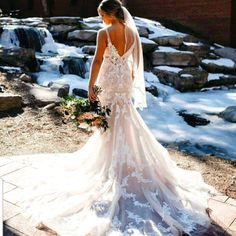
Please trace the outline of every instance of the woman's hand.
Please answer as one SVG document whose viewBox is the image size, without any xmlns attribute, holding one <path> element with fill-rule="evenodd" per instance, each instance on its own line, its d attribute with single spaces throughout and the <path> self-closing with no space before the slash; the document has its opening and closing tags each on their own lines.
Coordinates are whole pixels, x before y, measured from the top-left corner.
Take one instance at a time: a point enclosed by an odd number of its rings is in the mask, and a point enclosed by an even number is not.
<svg viewBox="0 0 236 236">
<path fill-rule="evenodd" d="M 96 100 L 97 96 L 97 95 L 94 91 L 93 87 L 89 87 L 88 92 L 88 96 L 89 100 L 93 102 L 94 101 Z"/>
</svg>

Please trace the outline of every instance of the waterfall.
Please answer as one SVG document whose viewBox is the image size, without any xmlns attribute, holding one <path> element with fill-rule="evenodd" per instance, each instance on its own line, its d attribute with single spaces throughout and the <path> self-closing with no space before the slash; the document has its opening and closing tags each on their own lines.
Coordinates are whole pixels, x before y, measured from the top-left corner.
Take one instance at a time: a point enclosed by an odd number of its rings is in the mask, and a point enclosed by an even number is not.
<svg viewBox="0 0 236 236">
<path fill-rule="evenodd" d="M 7 25 L 2 28 L 2 31 L 0 39 L 0 44 L 6 48 L 17 47 L 29 48 L 33 49 L 38 52 L 42 52 L 42 47 L 45 43 L 45 38 L 49 36 L 47 35 L 50 34 L 46 28 L 39 28 L 27 26 L 17 25 Z"/>
</svg>

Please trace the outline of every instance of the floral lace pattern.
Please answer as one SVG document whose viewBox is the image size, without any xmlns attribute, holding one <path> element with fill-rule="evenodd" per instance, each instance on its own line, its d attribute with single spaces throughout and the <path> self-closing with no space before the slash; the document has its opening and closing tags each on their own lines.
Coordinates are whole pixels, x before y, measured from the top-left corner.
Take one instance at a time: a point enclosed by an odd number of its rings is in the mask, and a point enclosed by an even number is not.
<svg viewBox="0 0 236 236">
<path fill-rule="evenodd" d="M 67 153 L 51 165 L 47 162 L 35 174 L 36 178 L 25 189 L 21 204 L 25 215 L 32 218 L 37 222 L 41 220 L 60 235 L 67 236 L 83 236 L 87 234 L 94 236 L 126 236 L 135 235 L 162 236 L 180 235 L 184 232 L 190 235 L 201 235 L 207 228 L 210 222 L 205 210 L 207 206 L 207 199 L 216 192 L 212 187 L 204 183 L 201 175 L 197 172 L 180 169 L 171 159 L 168 153 L 162 145 L 158 143 L 143 121 L 141 117 L 134 107 L 131 100 L 132 82 L 131 76 L 132 54 L 132 47 L 121 57 L 110 41 L 105 52 L 104 59 L 98 79 L 98 84 L 103 90 L 99 97 L 103 106 L 108 104 L 111 108 L 111 114 L 108 120 L 110 128 L 105 132 L 96 131 L 81 149 L 73 153 Z"/>
</svg>

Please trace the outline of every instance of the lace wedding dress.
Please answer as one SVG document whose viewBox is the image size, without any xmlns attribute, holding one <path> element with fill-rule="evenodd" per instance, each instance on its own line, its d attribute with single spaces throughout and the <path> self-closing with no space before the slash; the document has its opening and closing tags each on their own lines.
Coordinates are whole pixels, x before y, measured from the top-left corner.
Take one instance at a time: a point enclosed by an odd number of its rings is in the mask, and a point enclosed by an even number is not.
<svg viewBox="0 0 236 236">
<path fill-rule="evenodd" d="M 144 122 L 132 103 L 131 94 L 133 80 L 131 79 L 133 43 L 126 43 L 127 49 L 124 54 L 120 55 L 111 41 L 107 30 L 108 45 L 105 51 L 104 58 L 98 77 L 97 83 L 103 90 L 99 97 L 102 105 L 109 105 L 112 111 L 108 120 L 109 128 L 105 133 L 97 129 L 83 147 L 74 153 L 54 154 L 39 154 L 45 156 L 52 156 L 38 165 L 33 175 L 29 176 L 28 184 L 24 189 L 20 202 L 23 215 L 35 225 L 41 221 L 62 236 L 112 236 L 145 235 L 150 236 L 169 235 L 181 235 L 185 233 L 191 235 L 201 235 L 208 228 L 210 221 L 206 212 L 208 198 L 216 192 L 212 187 L 204 183 L 200 173 L 179 168 L 170 158 L 167 150 L 157 141 Z"/>
</svg>

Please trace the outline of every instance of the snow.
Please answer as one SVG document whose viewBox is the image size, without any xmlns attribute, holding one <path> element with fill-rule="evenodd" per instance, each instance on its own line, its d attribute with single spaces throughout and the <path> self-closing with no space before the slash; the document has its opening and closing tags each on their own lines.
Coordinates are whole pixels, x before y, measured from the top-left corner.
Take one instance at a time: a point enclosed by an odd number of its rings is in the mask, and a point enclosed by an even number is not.
<svg viewBox="0 0 236 236">
<path fill-rule="evenodd" d="M 139 111 L 145 122 L 151 130 L 155 137 L 160 141 L 169 143 L 185 141 L 189 141 L 194 144 L 205 144 L 210 145 L 227 150 L 226 158 L 236 160 L 236 150 L 235 146 L 236 138 L 236 124 L 224 121 L 224 120 L 216 115 L 220 112 L 223 111 L 226 107 L 236 103 L 236 90 L 210 90 L 212 91 L 202 92 L 174 93 L 169 95 L 164 101 L 159 98 L 154 97 L 151 93 L 147 93 L 148 108 L 141 111 Z M 176 112 L 181 110 L 185 110 L 189 113 L 196 113 L 209 120 L 211 123 L 206 126 L 201 126 L 193 127 L 188 125 Z"/>
<path fill-rule="evenodd" d="M 227 76 L 222 73 L 208 73 L 208 81 L 215 80 L 219 80 L 220 78 L 218 77 L 222 76 L 226 77 Z"/>
<path fill-rule="evenodd" d="M 220 66 L 231 67 L 229 68 L 234 68 L 236 67 L 235 62 L 230 59 L 226 58 L 222 58 L 214 60 L 206 59 L 202 60 L 202 62 L 208 64 L 210 63 L 215 64 Z"/>
<path fill-rule="evenodd" d="M 183 69 L 178 67 L 163 66 L 157 66 L 153 68 L 157 68 L 157 69 L 171 72 L 177 73 Z"/>
</svg>

